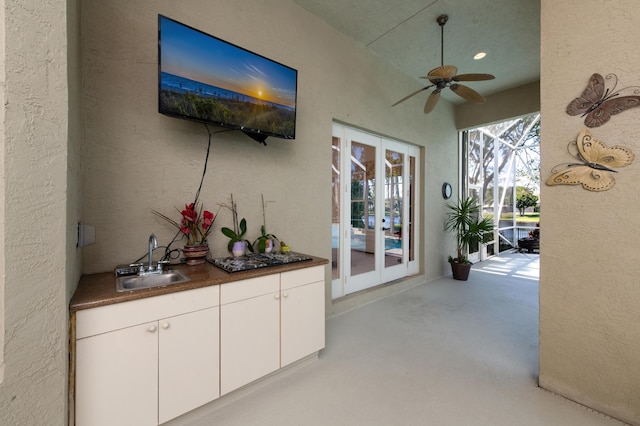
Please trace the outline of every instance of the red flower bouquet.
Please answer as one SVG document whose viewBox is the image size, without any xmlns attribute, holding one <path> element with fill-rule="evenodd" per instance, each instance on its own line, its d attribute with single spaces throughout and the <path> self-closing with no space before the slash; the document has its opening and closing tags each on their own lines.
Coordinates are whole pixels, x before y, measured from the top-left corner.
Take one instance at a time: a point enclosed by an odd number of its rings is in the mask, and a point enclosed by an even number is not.
<svg viewBox="0 0 640 426">
<path fill-rule="evenodd" d="M 208 236 L 212 228 L 216 215 L 207 210 L 203 211 L 202 206 L 197 211 L 195 204 L 193 203 L 184 206 L 186 208 L 181 211 L 176 208 L 181 214 L 182 218 L 180 223 L 153 209 L 152 213 L 168 222 L 180 230 L 187 240 L 187 245 L 199 245 L 206 244 Z"/>
</svg>

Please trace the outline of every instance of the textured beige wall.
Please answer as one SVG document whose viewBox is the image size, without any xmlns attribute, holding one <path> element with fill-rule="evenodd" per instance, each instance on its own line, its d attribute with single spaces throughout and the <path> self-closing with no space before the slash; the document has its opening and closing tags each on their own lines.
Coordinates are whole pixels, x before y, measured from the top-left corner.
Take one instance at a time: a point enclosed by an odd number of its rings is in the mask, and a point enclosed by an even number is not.
<svg viewBox="0 0 640 426">
<path fill-rule="evenodd" d="M 540 82 L 539 81 L 487 96 L 487 101 L 483 104 L 462 103 L 455 106 L 455 120 L 457 129 L 469 129 L 496 122 L 540 111 Z"/>
<path fill-rule="evenodd" d="M 81 218 L 81 206 L 83 178 L 82 173 L 83 126 L 81 108 L 81 89 L 80 26 L 80 0 L 67 0 L 67 78 L 69 83 L 68 92 L 68 132 L 67 155 L 67 188 L 66 213 L 67 217 L 66 236 L 66 258 L 67 274 L 66 298 L 70 301 L 82 271 L 82 250 L 77 247 L 78 230 L 77 225 Z M 65 308 L 69 307 L 67 302 Z"/>
<path fill-rule="evenodd" d="M 4 380 L 5 363 L 4 359 L 5 353 L 4 347 L 5 335 L 5 288 L 6 284 L 5 263 L 5 226 L 4 213 L 0 221 L 0 253 L 0 387 Z M 5 106 L 5 88 L 6 84 L 5 71 L 5 13 L 4 14 L 5 4 L 4 0 L 0 0 L 0 104 Z M 3 110 L 3 115 L 0 121 L 0 199 L 4 206 L 6 181 L 5 162 L 5 152 L 6 146 L 5 141 L 6 137 L 5 126 L 5 114 L 6 110 Z"/>
<path fill-rule="evenodd" d="M 335 120 L 426 147 L 424 209 L 428 245 L 423 252 L 428 279 L 446 274 L 446 255 L 438 248 L 449 243 L 442 231 L 444 202 L 439 194 L 442 180 L 457 181 L 457 138 L 450 104 L 444 102 L 428 117 L 421 112 L 424 99 L 417 98 L 391 109 L 390 104 L 421 84 L 386 64 L 288 0 L 246 0 L 234 2 L 122 0 L 112 1 L 87 0 L 82 2 L 83 103 L 85 130 L 85 183 L 83 191 L 83 220 L 96 226 L 96 244 L 83 249 L 85 273 L 111 270 L 116 264 L 132 262 L 146 253 L 148 235 L 156 232 L 162 245 L 168 243 L 176 231 L 150 214 L 152 208 L 177 218 L 174 206 L 180 207 L 192 200 L 200 179 L 207 142 L 207 132 L 202 124 L 166 117 L 157 113 L 157 14 L 160 13 L 299 70 L 297 136 L 293 142 L 269 137 L 265 148 L 237 131 L 214 135 L 210 162 L 200 197 L 206 208 L 214 209 L 232 193 L 238 205 L 240 217 L 246 217 L 251 238 L 258 236 L 261 223 L 260 196 L 272 201 L 267 210 L 268 230 L 290 244 L 294 250 L 330 258 L 331 121 Z M 226 240 L 218 228 L 231 225 L 229 212 L 223 209 L 216 221 L 212 247 L 214 256 L 226 256 Z"/>
<path fill-rule="evenodd" d="M 0 425 L 19 425 L 64 424 L 66 412 L 68 295 L 73 291 L 79 274 L 66 273 L 70 270 L 78 270 L 79 260 L 68 222 L 76 221 L 67 215 L 68 207 L 67 200 L 77 200 L 78 194 L 69 195 L 67 178 L 68 120 L 67 42 L 66 25 L 67 1 L 8 0 L 3 2 L 4 68 L 3 148 L 4 262 L 1 273 L 4 280 L 4 380 L 0 385 Z"/>
<path fill-rule="evenodd" d="M 640 425 L 640 281 L 636 267 L 640 250 L 640 216 L 637 209 L 640 204 L 640 156 L 633 163 L 615 175 L 616 185 L 607 192 L 597 193 L 572 186 L 542 186 L 540 313 L 540 383 L 543 387 L 630 423 Z M 542 0 L 542 63 L 541 67 L 542 129 L 542 178 L 546 180 L 553 166 L 570 160 L 565 147 L 585 126 L 581 118 L 568 116 L 565 112 L 566 105 L 583 90 L 592 73 L 616 73 L 620 81 L 619 87 L 640 86 L 640 58 L 636 49 L 640 42 L 640 9 L 636 0 L 619 0 L 605 3 L 595 0 Z M 608 145 L 623 145 L 640 155 L 640 107 L 612 117 L 611 122 L 591 130 L 594 136 Z"/>
</svg>

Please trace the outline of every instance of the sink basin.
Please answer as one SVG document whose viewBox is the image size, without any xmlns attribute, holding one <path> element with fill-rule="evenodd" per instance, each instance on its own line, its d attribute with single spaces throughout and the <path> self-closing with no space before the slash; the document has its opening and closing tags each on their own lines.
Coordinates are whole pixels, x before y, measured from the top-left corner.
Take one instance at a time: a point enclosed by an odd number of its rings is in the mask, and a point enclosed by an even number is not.
<svg viewBox="0 0 640 426">
<path fill-rule="evenodd" d="M 191 281 L 186 275 L 179 271 L 175 270 L 170 270 L 159 274 L 145 275 L 141 276 L 137 275 L 120 277 L 116 278 L 116 291 L 121 292 L 154 287 L 159 287 Z"/>
</svg>

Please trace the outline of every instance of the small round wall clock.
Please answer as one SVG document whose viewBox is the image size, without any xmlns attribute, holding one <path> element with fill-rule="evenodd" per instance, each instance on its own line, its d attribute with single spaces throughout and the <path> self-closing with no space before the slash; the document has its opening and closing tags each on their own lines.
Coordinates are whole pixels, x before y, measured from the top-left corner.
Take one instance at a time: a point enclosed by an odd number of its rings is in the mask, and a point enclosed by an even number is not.
<svg viewBox="0 0 640 426">
<path fill-rule="evenodd" d="M 449 199 L 452 195 L 452 189 L 451 185 L 448 182 L 444 182 L 442 186 L 442 195 L 444 199 Z"/>
</svg>

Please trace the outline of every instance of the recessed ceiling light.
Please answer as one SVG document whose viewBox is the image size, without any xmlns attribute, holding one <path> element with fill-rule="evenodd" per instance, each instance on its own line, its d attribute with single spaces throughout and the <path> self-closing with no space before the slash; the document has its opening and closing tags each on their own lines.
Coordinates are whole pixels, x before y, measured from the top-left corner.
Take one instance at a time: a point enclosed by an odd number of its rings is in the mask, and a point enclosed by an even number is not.
<svg viewBox="0 0 640 426">
<path fill-rule="evenodd" d="M 487 56 L 486 52 L 478 52 L 473 58 L 474 60 L 478 60 L 482 59 Z"/>
</svg>

